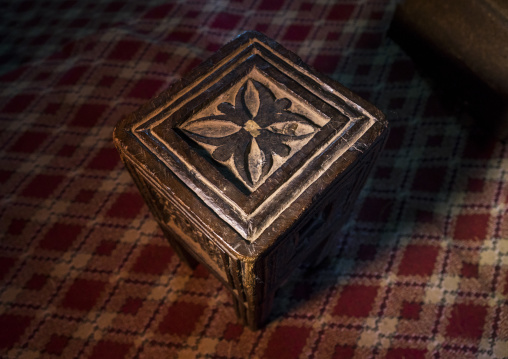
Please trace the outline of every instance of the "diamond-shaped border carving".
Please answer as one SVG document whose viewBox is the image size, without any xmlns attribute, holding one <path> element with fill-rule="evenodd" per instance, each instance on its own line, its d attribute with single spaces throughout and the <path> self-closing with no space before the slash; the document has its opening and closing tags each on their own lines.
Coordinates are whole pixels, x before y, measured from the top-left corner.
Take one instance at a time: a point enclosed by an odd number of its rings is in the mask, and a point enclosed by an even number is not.
<svg viewBox="0 0 508 359">
<path fill-rule="evenodd" d="M 227 167 L 234 176 L 252 193 L 273 173 L 285 163 L 298 151 L 307 144 L 318 130 L 331 120 L 310 106 L 305 106 L 293 95 L 280 89 L 257 69 L 253 69 L 246 77 L 224 93 L 225 97 L 220 97 L 177 127 L 183 129 L 191 140 L 200 145 L 213 159 Z M 267 116 L 266 111 L 259 115 L 258 108 L 269 107 L 271 113 Z M 263 91 L 263 98 L 273 102 L 265 105 L 260 99 L 259 91 Z M 246 96 L 251 96 L 247 101 Z"/>
<path fill-rule="evenodd" d="M 132 133 L 151 151 L 211 209 L 245 239 L 252 243 L 310 186 L 324 174 L 376 121 L 375 116 L 353 102 L 303 66 L 297 65 L 273 48 L 251 34 L 236 39 L 238 47 L 227 52 L 210 70 L 178 92 L 163 106 L 154 110 L 152 114 L 132 125 Z M 283 165 L 294 166 L 292 171 L 277 171 L 287 176 L 272 174 L 275 180 L 266 182 L 250 194 L 243 193 L 224 177 L 207 175 L 219 173 L 216 168 L 191 151 L 188 144 L 175 132 L 176 128 L 188 118 L 189 113 L 210 105 L 211 100 L 221 95 L 225 83 L 233 84 L 241 81 L 254 68 L 302 101 L 312 98 L 315 108 L 331 119 L 300 152 Z"/>
</svg>

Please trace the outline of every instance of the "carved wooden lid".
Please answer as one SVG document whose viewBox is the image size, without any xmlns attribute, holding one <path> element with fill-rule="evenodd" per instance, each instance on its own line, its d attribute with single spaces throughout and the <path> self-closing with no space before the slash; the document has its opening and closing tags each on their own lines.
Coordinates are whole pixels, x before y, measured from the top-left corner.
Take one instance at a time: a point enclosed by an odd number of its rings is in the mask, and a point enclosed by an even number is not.
<svg viewBox="0 0 508 359">
<path fill-rule="evenodd" d="M 386 126 L 381 112 L 343 87 L 307 66 L 295 55 L 260 33 L 245 32 L 229 43 L 185 78 L 152 101 L 120 126 L 127 132 L 172 173 L 180 179 L 200 200 L 244 239 L 252 244 L 287 209 L 313 185 L 313 192 L 323 189 L 314 185 L 348 150 L 355 149 L 361 151 L 369 146 Z M 141 160 L 147 156 L 123 141 L 124 151 Z M 342 170 L 349 165 L 349 160 L 344 162 Z"/>
</svg>

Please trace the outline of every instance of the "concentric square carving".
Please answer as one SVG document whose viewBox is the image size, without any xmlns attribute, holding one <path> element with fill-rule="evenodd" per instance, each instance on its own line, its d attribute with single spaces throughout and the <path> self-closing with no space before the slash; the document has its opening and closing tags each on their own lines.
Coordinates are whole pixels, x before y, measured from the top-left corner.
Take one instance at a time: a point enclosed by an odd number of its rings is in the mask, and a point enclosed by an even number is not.
<svg viewBox="0 0 508 359">
<path fill-rule="evenodd" d="M 151 152 L 213 211 L 242 237 L 252 243 L 301 195 L 327 171 L 376 121 L 375 116 L 352 101 L 329 80 L 319 77 L 316 72 L 302 64 L 300 60 L 277 45 L 259 39 L 260 34 L 251 32 L 236 39 L 215 56 L 212 67 L 206 62 L 190 81 L 182 82 L 172 92 L 171 98 L 132 126 L 132 132 L 145 147 Z"/>
</svg>

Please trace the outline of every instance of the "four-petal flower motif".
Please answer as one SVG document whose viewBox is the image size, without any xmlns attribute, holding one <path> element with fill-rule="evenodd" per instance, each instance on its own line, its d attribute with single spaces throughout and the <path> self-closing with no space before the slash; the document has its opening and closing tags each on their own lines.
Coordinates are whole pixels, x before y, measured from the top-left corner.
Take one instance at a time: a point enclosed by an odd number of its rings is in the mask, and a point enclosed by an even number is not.
<svg viewBox="0 0 508 359">
<path fill-rule="evenodd" d="M 254 80 L 249 79 L 241 86 L 236 95 L 234 105 L 227 102 L 220 103 L 217 107 L 221 114 L 199 118 L 183 123 L 180 128 L 194 141 L 208 149 L 213 159 L 229 167 L 250 187 L 255 187 L 269 174 L 274 170 L 274 154 L 286 159 L 290 154 L 293 146 L 307 139 L 318 130 L 318 126 L 303 116 L 289 111 L 292 104 L 290 100 L 286 98 L 276 99 L 272 92 L 264 85 Z"/>
</svg>

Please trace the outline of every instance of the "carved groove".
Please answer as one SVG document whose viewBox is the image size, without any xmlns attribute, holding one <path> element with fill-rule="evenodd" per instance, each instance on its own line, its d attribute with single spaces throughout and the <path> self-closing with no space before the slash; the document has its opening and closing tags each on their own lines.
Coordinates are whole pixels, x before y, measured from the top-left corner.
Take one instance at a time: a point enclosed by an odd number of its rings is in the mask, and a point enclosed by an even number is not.
<svg viewBox="0 0 508 359">
<path fill-rule="evenodd" d="M 153 153 L 211 209 L 247 241 L 253 242 L 310 186 L 357 140 L 377 122 L 375 115 L 329 83 L 304 67 L 299 66 L 260 39 L 253 38 L 226 54 L 206 74 L 195 78 L 184 90 L 178 89 L 167 103 L 147 114 L 145 118 L 132 124 L 131 130 L 135 137 Z M 270 168 L 269 174 L 263 172 L 256 185 L 252 184 L 244 155 L 249 141 L 245 141 L 241 158 L 227 157 L 227 164 L 214 159 L 220 152 L 220 147 L 198 142 L 199 134 L 195 140 L 181 128 L 184 123 L 210 116 L 224 115 L 227 110 L 232 108 L 239 90 L 249 79 L 253 85 L 256 81 L 270 90 L 276 99 L 291 106 L 288 110 L 309 120 L 320 129 L 307 137 L 314 139 L 319 137 L 319 142 L 296 150 L 290 147 L 290 154 L 286 157 L 275 154 L 266 160 L 265 168 Z M 258 142 L 257 126 L 245 120 L 246 127 L 237 132 L 249 132 Z M 178 142 L 184 137 L 187 145 L 193 142 L 204 149 L 188 154 L 184 143 Z M 206 99 L 209 92 L 214 92 L 212 101 L 197 109 L 191 102 Z M 208 173 L 215 160 L 225 166 L 215 166 L 222 177 Z M 227 77 L 233 80 L 226 87 L 221 81 Z M 272 174 L 278 177 L 276 181 L 267 181 Z M 290 158 L 299 150 L 298 161 Z M 205 162 L 199 161 L 197 155 L 207 157 Z M 244 103 L 249 119 L 252 114 Z M 283 165 L 288 171 L 277 170 Z M 287 144 L 283 144 L 282 148 L 288 149 Z M 234 191 L 233 186 L 238 188 L 239 192 Z M 326 152 L 328 156 L 320 156 Z M 299 157 L 306 158 L 302 162 Z"/>
</svg>

